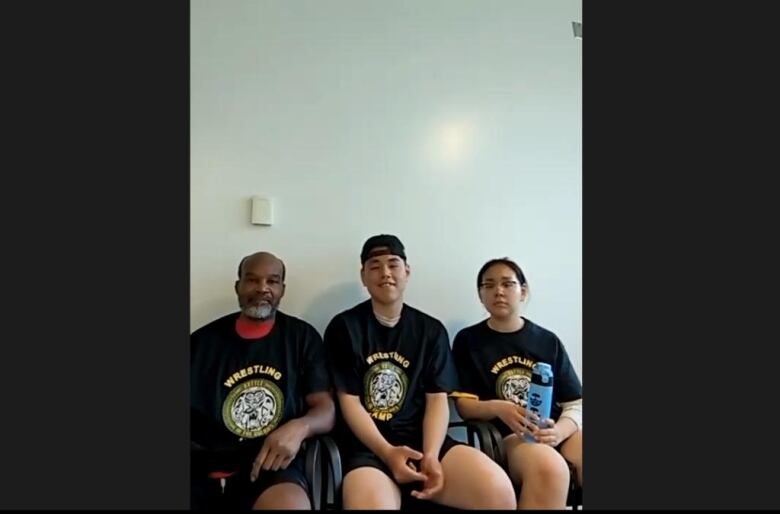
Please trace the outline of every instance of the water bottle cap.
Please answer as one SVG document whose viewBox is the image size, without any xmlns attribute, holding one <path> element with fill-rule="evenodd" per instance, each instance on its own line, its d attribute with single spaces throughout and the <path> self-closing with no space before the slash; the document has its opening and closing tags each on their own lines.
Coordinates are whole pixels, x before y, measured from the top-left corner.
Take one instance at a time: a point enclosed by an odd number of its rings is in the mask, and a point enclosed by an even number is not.
<svg viewBox="0 0 780 514">
<path fill-rule="evenodd" d="M 541 362 L 537 362 L 533 368 L 533 374 L 542 377 L 544 383 L 552 379 L 553 373 L 551 366 L 549 364 Z"/>
</svg>

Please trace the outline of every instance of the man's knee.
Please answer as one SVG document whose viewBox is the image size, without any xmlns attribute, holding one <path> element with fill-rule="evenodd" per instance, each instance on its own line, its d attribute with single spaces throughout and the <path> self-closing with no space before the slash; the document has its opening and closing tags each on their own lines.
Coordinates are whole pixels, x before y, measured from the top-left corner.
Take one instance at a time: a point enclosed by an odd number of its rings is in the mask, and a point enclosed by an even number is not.
<svg viewBox="0 0 780 514">
<path fill-rule="evenodd" d="M 272 486 L 267 489 L 258 497 L 253 506 L 253 510 L 311 510 L 311 505 L 307 492 L 303 487 L 298 484 L 289 482 L 284 482 Z"/>
</svg>

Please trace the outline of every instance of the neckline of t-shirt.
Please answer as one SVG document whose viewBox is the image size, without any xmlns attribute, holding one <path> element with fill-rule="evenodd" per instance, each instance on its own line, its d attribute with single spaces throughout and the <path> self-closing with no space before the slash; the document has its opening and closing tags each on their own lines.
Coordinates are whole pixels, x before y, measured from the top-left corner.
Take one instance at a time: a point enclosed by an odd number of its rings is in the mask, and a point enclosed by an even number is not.
<svg viewBox="0 0 780 514">
<path fill-rule="evenodd" d="M 233 325 L 234 332 L 239 339 L 243 341 L 256 341 L 261 340 L 269 336 L 273 331 L 276 325 L 276 316 L 272 319 L 262 322 L 258 326 L 253 327 L 241 319 L 240 313 L 234 320 Z M 240 324 L 244 324 L 244 326 L 240 328 Z"/>
<path fill-rule="evenodd" d="M 523 316 L 520 317 L 523 319 L 523 326 L 518 329 L 514 331 L 508 332 L 504 332 L 496 330 L 490 327 L 488 323 L 489 318 L 486 318 L 483 322 L 484 328 L 491 333 L 503 336 L 512 336 L 523 333 L 523 332 L 531 323 L 531 321 Z"/>
<path fill-rule="evenodd" d="M 377 314 L 373 308 L 373 304 L 369 298 L 368 303 L 368 309 L 374 321 L 377 325 L 386 329 L 391 330 L 399 326 L 407 311 L 407 307 L 405 303 L 402 303 L 401 311 L 398 317 L 398 321 L 392 326 L 385 325 L 379 320 Z"/>
</svg>

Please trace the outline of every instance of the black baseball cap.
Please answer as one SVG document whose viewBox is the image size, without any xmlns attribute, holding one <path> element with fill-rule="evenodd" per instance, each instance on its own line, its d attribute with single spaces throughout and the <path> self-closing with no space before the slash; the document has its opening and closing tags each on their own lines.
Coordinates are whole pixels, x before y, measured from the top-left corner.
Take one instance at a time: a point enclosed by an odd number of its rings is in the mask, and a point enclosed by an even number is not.
<svg viewBox="0 0 780 514">
<path fill-rule="evenodd" d="M 380 234 L 368 238 L 364 244 L 360 256 L 361 260 L 361 264 L 365 264 L 368 259 L 376 255 L 387 255 L 385 254 L 397 255 L 406 261 L 406 256 L 404 247 L 400 240 L 395 235 Z M 376 250 L 380 248 L 386 248 L 386 250 Z"/>
</svg>

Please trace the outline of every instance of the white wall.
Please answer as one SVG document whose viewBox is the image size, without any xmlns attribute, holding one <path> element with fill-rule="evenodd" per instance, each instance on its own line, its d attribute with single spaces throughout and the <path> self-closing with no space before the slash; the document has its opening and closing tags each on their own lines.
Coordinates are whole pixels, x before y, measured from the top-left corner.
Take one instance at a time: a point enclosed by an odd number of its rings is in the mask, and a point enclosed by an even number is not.
<svg viewBox="0 0 780 514">
<path fill-rule="evenodd" d="M 581 0 L 425 0 L 403 1 L 330 0 L 326 1 L 192 0 L 191 13 L 191 329 L 238 308 L 232 287 L 239 259 L 250 252 L 268 250 L 283 258 L 288 268 L 287 291 L 281 309 L 310 321 L 321 333 L 332 315 L 368 297 L 358 278 L 360 247 L 368 235 L 393 232 L 405 243 L 412 272 L 406 302 L 442 319 L 452 338 L 459 329 L 485 317 L 476 293 L 476 272 L 492 257 L 509 256 L 520 262 L 530 282 L 532 297 L 525 315 L 559 334 L 582 377 L 582 306 L 581 41 L 573 38 L 571 22 L 581 20 Z M 274 198 L 276 223 L 268 228 L 249 224 L 250 198 L 253 194 Z"/>
</svg>

